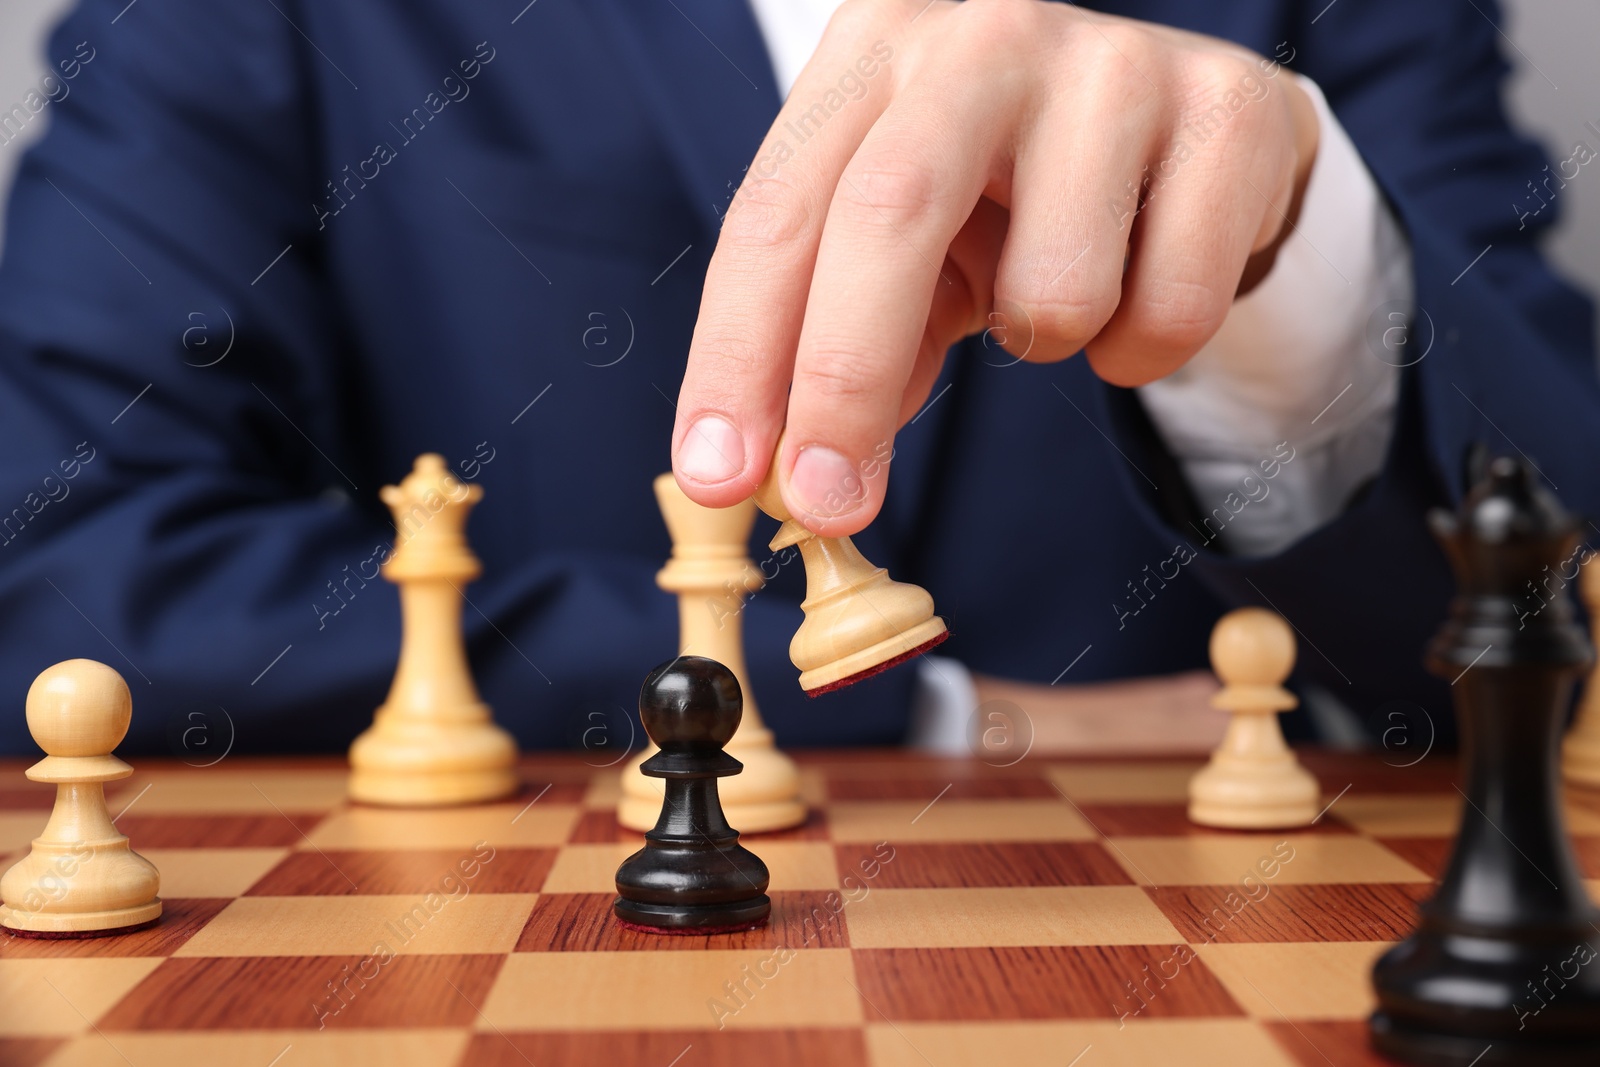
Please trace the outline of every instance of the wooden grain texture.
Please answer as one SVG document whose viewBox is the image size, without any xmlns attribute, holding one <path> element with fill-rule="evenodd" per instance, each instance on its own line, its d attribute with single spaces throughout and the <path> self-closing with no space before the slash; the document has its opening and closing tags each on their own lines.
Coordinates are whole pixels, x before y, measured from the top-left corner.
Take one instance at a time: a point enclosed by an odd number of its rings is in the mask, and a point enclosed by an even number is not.
<svg viewBox="0 0 1600 1067">
<path fill-rule="evenodd" d="M 1198 947 L 1200 956 L 1248 1014 L 1259 1019 L 1355 1020 L 1367 1017 L 1377 1005 L 1370 977 L 1375 960 L 1395 944 L 1389 941 L 1324 941 L 1320 942 L 1211 944 Z"/>
<path fill-rule="evenodd" d="M 1380 843 L 1435 880 L 1441 876 L 1453 844 L 1450 838 L 1436 837 L 1385 837 L 1377 838 Z"/>
<path fill-rule="evenodd" d="M 231 899 L 211 898 L 173 898 L 163 900 L 164 909 L 161 920 L 155 925 L 129 933 L 112 936 L 63 939 L 30 938 L 6 933 L 0 941 L 0 957 L 16 959 L 74 959 L 152 956 L 169 956 L 188 941 L 231 903 Z"/>
<path fill-rule="evenodd" d="M 518 952 L 625 951 L 691 951 L 713 949 L 843 948 L 849 945 L 847 930 L 849 905 L 835 892 L 812 890 L 769 893 L 774 908 L 767 926 L 755 930 L 706 936 L 648 934 L 619 927 L 611 910 L 616 894 L 545 894 L 539 898 L 515 945 Z"/>
<path fill-rule="evenodd" d="M 834 845 L 840 876 L 853 876 L 857 882 L 876 888 L 1131 885 L 1133 881 L 1099 842 L 1044 841 L 1038 842 L 905 843 L 892 845 L 892 858 L 885 863 L 877 845 L 860 843 Z"/>
<path fill-rule="evenodd" d="M 391 852 L 352 850 L 303 851 L 291 853 L 250 887 L 244 896 L 420 894 L 466 890 L 478 894 L 538 892 L 556 859 L 557 848 L 502 848 L 494 850 L 492 858 L 480 863 L 471 847 L 452 850 L 423 849 Z"/>
<path fill-rule="evenodd" d="M 506 1032 L 616 1031 L 622 1018 L 629 1029 L 644 1031 L 692 1029 L 766 1030 L 860 1027 L 865 1019 L 853 976 L 851 951 L 840 949 L 809 949 L 775 953 L 770 949 L 711 949 L 695 952 L 516 952 L 507 957 L 488 1001 L 482 1005 L 482 1024 Z"/>
<path fill-rule="evenodd" d="M 530 786 L 500 804 L 411 813 L 350 805 L 336 794 L 345 771 L 336 759 L 229 759 L 212 769 L 141 759 L 129 788 L 110 797 L 135 848 L 155 851 L 175 883 L 214 888 L 175 896 L 161 925 L 132 935 L 87 941 L 0 940 L 0 1043 L 0 1065 L 51 1057 L 49 1067 L 158 1067 L 199 1062 L 263 1067 L 292 1045 L 278 1067 L 390 1062 L 399 1067 L 596 1063 L 677 1067 L 716 1063 L 894 1067 L 1067 1063 L 1092 1044 L 1078 1067 L 1374 1065 L 1365 1049 L 1366 959 L 1407 928 L 1447 851 L 1452 766 L 1385 767 L 1378 757 L 1301 752 L 1329 799 L 1355 782 L 1316 828 L 1287 835 L 1199 831 L 1179 820 L 1192 757 L 1022 762 L 1011 767 L 877 750 L 796 754 L 813 819 L 795 831 L 743 839 L 774 871 L 775 923 L 763 932 L 708 938 L 625 940 L 608 918 L 616 863 L 643 840 L 615 824 L 619 767 L 587 767 L 583 754 L 523 758 L 517 772 Z M 497 849 L 460 900 L 451 902 L 372 977 L 318 1030 L 319 1012 L 341 1007 L 328 988 L 356 971 L 387 922 L 416 909 L 481 838 Z M 1199 921 L 1284 839 L 1296 850 L 1261 903 L 1247 907 L 1213 940 Z M 44 812 L 32 788 L 7 805 L 0 780 L 0 846 L 14 853 L 42 828 Z M 856 897 L 834 922 L 805 927 L 804 916 L 833 890 Z M 1598 833 L 1578 830 L 1580 863 L 1596 875 Z M 1197 941 L 1199 957 L 1173 972 L 1176 942 Z M 713 999 L 739 1008 L 724 1020 L 708 1009 Z M 1600 809 L 1578 795 L 1568 804 L 1600 819 Z"/>
<path fill-rule="evenodd" d="M 688 1030 L 647 1032 L 623 1031 L 487 1034 L 475 1034 L 462 1062 L 476 1067 L 525 1067 L 529 1064 L 556 1065 L 604 1064 L 608 1067 L 764 1067 L 866 1067 L 869 1063 L 862 1030 L 844 1028 L 764 1031 L 726 1031 Z"/>
<path fill-rule="evenodd" d="M 1164 981 L 1148 972 L 1172 957 L 1178 946 L 1143 945 L 916 949 L 858 949 L 853 951 L 860 992 L 870 1016 L 899 1021 L 1056 1019 L 1060 1018 L 1117 1019 L 1119 1012 L 1141 1010 L 1128 987 L 1149 980 L 1151 992 L 1145 992 L 1142 1013 L 1149 1018 L 1237 1016 L 1243 1011 L 1200 959 L 1189 959 L 1172 981 Z"/>
<path fill-rule="evenodd" d="M 918 800 L 931 803 L 935 798 L 961 800 L 1057 798 L 1057 794 L 1049 782 L 1035 778 L 1003 777 L 950 778 L 944 781 L 935 776 L 924 778 L 836 778 L 829 781 L 828 794 L 831 801 L 867 801 Z"/>
<path fill-rule="evenodd" d="M 295 846 L 325 818 L 322 814 L 301 812 L 284 814 L 274 813 L 258 815 L 146 815 L 130 812 L 117 821 L 118 828 L 134 842 L 134 847 L 249 848 Z"/>
<path fill-rule="evenodd" d="M 1461 782 L 1458 761 L 1449 753 L 1435 753 L 1418 760 L 1418 756 L 1427 744 L 1426 725 L 1417 714 L 1418 723 L 1407 727 L 1415 733 L 1402 746 L 1397 733 L 1391 737 L 1391 747 L 1370 752 L 1351 752 L 1311 749 L 1298 750 L 1301 764 L 1317 778 L 1325 794 L 1331 796 L 1349 786 L 1355 794 L 1378 793 L 1455 794 L 1454 787 Z"/>
<path fill-rule="evenodd" d="M 851 946 L 858 948 L 889 948 L 1162 944 L 1179 940 L 1178 932 L 1143 892 L 1136 886 L 1056 886 L 917 889 L 875 888 L 864 894 L 850 909 Z"/>
<path fill-rule="evenodd" d="M 54 806 L 56 790 L 50 785 L 27 785 L 0 789 L 0 811 L 40 811 L 47 812 Z"/>
<path fill-rule="evenodd" d="M 504 959 L 503 955 L 398 956 L 379 968 L 357 956 L 320 956 L 168 959 L 98 1021 L 102 1031 L 317 1028 L 319 1007 L 339 1010 L 324 1020 L 329 1028 L 470 1026 Z M 342 1000 L 330 1000 L 329 983 L 340 983 L 353 974 Z M 367 982 L 362 975 L 376 974 Z"/>
<path fill-rule="evenodd" d="M 1267 895 L 1252 903 L 1239 886 L 1146 886 L 1145 890 L 1183 936 L 1193 943 L 1356 941 L 1395 941 L 1407 935 L 1415 925 L 1417 904 L 1431 894 L 1431 887 L 1420 883 L 1376 884 L 1296 885 L 1263 886 Z"/>
<path fill-rule="evenodd" d="M 1280 1020 L 1265 1024 L 1271 1034 L 1301 1067 L 1405 1067 L 1397 1061 L 1379 1055 L 1370 1047 L 1365 1021 Z"/>
<path fill-rule="evenodd" d="M 0 1063 L 10 1067 L 40 1067 L 65 1041 L 59 1038 L 0 1038 Z"/>
</svg>

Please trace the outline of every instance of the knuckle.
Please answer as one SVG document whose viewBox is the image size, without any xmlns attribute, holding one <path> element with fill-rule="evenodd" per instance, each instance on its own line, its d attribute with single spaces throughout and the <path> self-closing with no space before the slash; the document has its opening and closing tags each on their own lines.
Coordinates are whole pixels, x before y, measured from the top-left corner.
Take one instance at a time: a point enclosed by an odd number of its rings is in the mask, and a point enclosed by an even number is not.
<svg viewBox="0 0 1600 1067">
<path fill-rule="evenodd" d="M 719 247 L 725 243 L 732 249 L 768 250 L 796 244 L 808 231 L 812 216 L 804 197 L 792 184 L 775 177 L 757 177 L 745 185 L 724 217 L 719 238 Z"/>
<path fill-rule="evenodd" d="M 878 0 L 843 0 L 827 22 L 823 39 L 830 42 L 838 40 L 853 42 L 859 41 L 871 35 L 885 24 L 886 6 Z"/>
<path fill-rule="evenodd" d="M 702 398 L 720 398 L 724 393 L 738 395 L 737 384 L 760 378 L 773 364 L 772 352 L 751 340 L 752 331 L 738 322 L 729 322 L 694 339 L 690 371 L 700 371 L 686 376 L 685 389 L 693 388 Z"/>
<path fill-rule="evenodd" d="M 970 30 L 986 37 L 989 42 L 1025 42 L 1033 39 L 1039 29 L 1044 6 L 1033 0 L 969 0 L 958 9 L 972 25 Z"/>
<path fill-rule="evenodd" d="M 1093 54 L 1104 68 L 1117 68 L 1119 79 L 1129 74 L 1143 82 L 1138 72 L 1154 64 L 1157 40 L 1147 29 L 1133 22 L 1119 19 L 1086 25 L 1082 28 L 1088 40 L 1100 43 Z"/>
<path fill-rule="evenodd" d="M 1077 46 L 1063 54 L 1063 62 L 1071 64 L 1074 82 L 1096 111 L 1128 116 L 1130 121 L 1151 111 L 1160 94 L 1145 71 L 1160 69 L 1152 52 L 1152 41 L 1147 31 L 1118 22 L 1096 27 L 1081 27 Z"/>
<path fill-rule="evenodd" d="M 997 304 L 1021 318 L 1028 334 L 1057 347 L 1064 344 L 1078 347 L 1095 336 L 1115 312 L 1118 304 L 1118 295 L 1115 291 L 1087 293 L 1077 296 L 1064 296 L 1058 291 L 1052 292 L 1043 282 L 1018 284 L 996 289 Z"/>
<path fill-rule="evenodd" d="M 854 224 L 901 231 L 925 218 L 938 207 L 941 199 L 933 167 L 926 163 L 923 150 L 897 148 L 879 151 L 873 157 L 853 161 L 836 193 L 836 202 L 851 218 Z"/>
<path fill-rule="evenodd" d="M 814 392 L 825 403 L 846 406 L 857 406 L 878 400 L 886 390 L 885 374 L 875 358 L 861 344 L 841 341 L 825 342 L 817 347 L 796 373 L 797 383 Z"/>
<path fill-rule="evenodd" d="M 1198 350 L 1216 333 L 1226 314 L 1229 303 L 1207 284 L 1190 281 L 1166 281 L 1156 285 L 1130 312 L 1130 327 L 1149 348 L 1169 353 L 1188 355 Z"/>
<path fill-rule="evenodd" d="M 1221 119 L 1223 130 L 1234 124 L 1230 121 L 1251 110 L 1244 105 L 1262 95 L 1262 86 L 1255 76 L 1255 68 L 1246 60 L 1230 53 L 1209 53 L 1187 59 L 1185 76 L 1192 109 Z"/>
</svg>

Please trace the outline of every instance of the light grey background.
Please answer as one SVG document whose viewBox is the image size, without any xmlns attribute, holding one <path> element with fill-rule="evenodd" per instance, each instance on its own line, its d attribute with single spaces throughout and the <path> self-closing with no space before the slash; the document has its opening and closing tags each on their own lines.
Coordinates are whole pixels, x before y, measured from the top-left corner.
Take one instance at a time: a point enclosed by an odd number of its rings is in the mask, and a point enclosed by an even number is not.
<svg viewBox="0 0 1600 1067">
<path fill-rule="evenodd" d="M 1504 48 L 1516 67 L 1509 94 L 1513 116 L 1523 129 L 1541 140 L 1554 161 L 1567 158 L 1579 139 L 1600 151 L 1600 140 L 1584 128 L 1587 121 L 1600 127 L 1600 64 L 1594 55 L 1600 39 L 1600 6 L 1593 0 L 1503 0 L 1507 14 Z M 72 0 L 0 0 L 0 111 L 20 101 L 28 88 L 37 87 L 45 68 L 42 58 L 44 38 Z M 1559 193 L 1564 219 L 1546 249 L 1558 267 L 1596 294 L 1600 294 L 1600 168 L 1585 168 Z M 21 150 L 45 129 L 49 113 L 48 106 L 22 137 L 0 147 L 0 201 L 8 191 Z"/>
</svg>

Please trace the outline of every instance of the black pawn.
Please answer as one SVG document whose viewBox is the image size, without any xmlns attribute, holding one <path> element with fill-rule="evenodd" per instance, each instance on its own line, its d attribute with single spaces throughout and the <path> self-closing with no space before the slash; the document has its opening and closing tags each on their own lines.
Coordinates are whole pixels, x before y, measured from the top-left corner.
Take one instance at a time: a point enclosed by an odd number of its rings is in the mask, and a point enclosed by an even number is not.
<svg viewBox="0 0 1600 1067">
<path fill-rule="evenodd" d="M 1433 898 L 1421 906 L 1416 931 L 1378 961 L 1372 973 L 1379 1006 L 1371 1020 L 1373 1043 L 1381 1052 L 1408 1063 L 1428 1065 L 1523 1064 L 1546 1066 L 1600 1064 L 1600 912 L 1588 899 L 1561 818 L 1557 745 L 1575 682 L 1593 657 L 1560 579 L 1550 587 L 1578 543 L 1578 526 L 1524 464 L 1502 457 L 1489 464 L 1455 516 L 1434 511 L 1430 523 L 1450 558 L 1459 583 L 1450 618 L 1428 649 L 1428 669 L 1451 682 L 1460 734 L 1465 799 L 1459 831 L 1445 874 Z"/>
<path fill-rule="evenodd" d="M 685 655 L 659 665 L 645 678 L 638 703 L 645 731 L 661 750 L 640 766 L 643 774 L 664 779 L 664 803 L 657 825 L 645 834 L 646 845 L 623 862 L 616 875 L 615 915 L 625 923 L 658 932 L 702 934 L 754 928 L 766 922 L 772 906 L 766 892 L 770 875 L 763 861 L 738 843 L 739 833 L 728 825 L 719 800 L 717 778 L 741 773 L 743 764 L 722 750 L 735 733 L 742 716 L 742 692 L 733 672 L 710 658 Z"/>
</svg>

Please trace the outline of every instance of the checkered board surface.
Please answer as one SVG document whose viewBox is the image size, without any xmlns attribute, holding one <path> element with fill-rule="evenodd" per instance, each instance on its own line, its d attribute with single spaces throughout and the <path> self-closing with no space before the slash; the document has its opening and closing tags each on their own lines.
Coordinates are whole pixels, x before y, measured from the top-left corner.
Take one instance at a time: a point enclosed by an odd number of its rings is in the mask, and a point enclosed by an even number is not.
<svg viewBox="0 0 1600 1067">
<path fill-rule="evenodd" d="M 118 825 L 161 870 L 165 915 L 154 929 L 82 942 L 0 938 L 0 1065 L 63 1067 L 263 1067 L 607 1064 L 619 1067 L 1027 1065 L 1342 1065 L 1379 1063 L 1364 1047 L 1371 961 L 1406 932 L 1444 862 L 1459 800 L 1448 761 L 1390 768 L 1374 758 L 1306 752 L 1332 806 L 1314 828 L 1282 834 L 1200 830 L 1184 818 L 1185 785 L 1195 761 L 1164 759 L 1053 762 L 1031 758 L 1009 768 L 865 752 L 800 757 L 812 818 L 798 830 L 745 839 L 772 869 L 773 922 L 761 931 L 710 937 L 654 937 L 621 930 L 610 915 L 613 870 L 641 840 L 614 822 L 619 774 L 560 757 L 526 762 L 526 792 L 508 802 L 453 810 L 401 811 L 351 806 L 338 762 L 234 760 L 204 769 L 147 762 L 109 794 Z M 53 794 L 0 766 L 0 852 L 17 855 L 41 829 Z M 1571 795 L 1567 815 L 1588 878 L 1600 878 L 1600 798 Z"/>
</svg>

